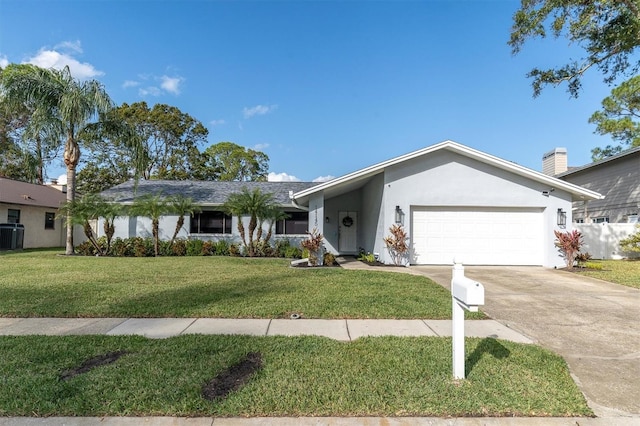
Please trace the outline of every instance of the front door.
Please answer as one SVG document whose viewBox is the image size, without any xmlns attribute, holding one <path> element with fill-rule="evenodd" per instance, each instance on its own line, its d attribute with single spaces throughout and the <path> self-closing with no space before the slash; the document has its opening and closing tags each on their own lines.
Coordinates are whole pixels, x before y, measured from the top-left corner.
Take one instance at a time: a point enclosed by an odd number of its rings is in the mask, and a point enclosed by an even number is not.
<svg viewBox="0 0 640 426">
<path fill-rule="evenodd" d="M 339 245 L 338 249 L 341 254 L 356 254 L 358 249 L 357 244 L 357 212 L 340 211 L 339 214 Z"/>
</svg>

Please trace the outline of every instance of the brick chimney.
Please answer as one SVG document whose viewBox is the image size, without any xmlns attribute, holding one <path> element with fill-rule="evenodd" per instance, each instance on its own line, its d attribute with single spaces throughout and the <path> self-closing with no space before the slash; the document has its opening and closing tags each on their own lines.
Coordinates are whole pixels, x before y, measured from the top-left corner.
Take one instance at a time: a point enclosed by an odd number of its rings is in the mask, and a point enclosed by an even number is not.
<svg viewBox="0 0 640 426">
<path fill-rule="evenodd" d="M 544 154 L 542 158 L 542 172 L 547 175 L 554 176 L 567 171 L 568 170 L 567 153 L 567 148 L 555 148 L 555 149 Z"/>
</svg>

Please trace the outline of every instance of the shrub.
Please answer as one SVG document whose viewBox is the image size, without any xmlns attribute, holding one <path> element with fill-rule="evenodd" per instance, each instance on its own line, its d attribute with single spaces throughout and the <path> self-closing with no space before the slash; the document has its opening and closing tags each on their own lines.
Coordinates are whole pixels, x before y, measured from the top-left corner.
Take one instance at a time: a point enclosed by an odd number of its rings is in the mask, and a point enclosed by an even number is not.
<svg viewBox="0 0 640 426">
<path fill-rule="evenodd" d="M 588 252 L 584 253 L 578 253 L 576 256 L 576 261 L 579 267 L 580 266 L 585 266 L 585 262 L 586 264 L 592 257 L 593 256 L 589 253 Z"/>
<path fill-rule="evenodd" d="M 283 257 L 293 259 L 300 259 L 308 256 L 303 256 L 303 251 L 298 247 L 290 246 L 285 249 Z"/>
<path fill-rule="evenodd" d="M 325 252 L 323 256 L 323 264 L 326 266 L 332 266 L 336 263 L 334 254 L 329 252 Z"/>
<path fill-rule="evenodd" d="M 322 266 L 322 261 L 323 235 L 315 227 L 311 232 L 307 232 L 309 237 L 301 242 L 302 247 L 309 251 L 309 257 L 308 257 L 310 265 L 315 266 Z"/>
<path fill-rule="evenodd" d="M 225 240 L 219 240 L 215 245 L 213 252 L 213 254 L 220 256 L 230 256 L 228 255 L 238 256 L 240 253 L 237 245 L 234 245 L 235 249 L 238 253 L 234 254 L 233 255 L 231 245 Z"/>
<path fill-rule="evenodd" d="M 229 254 L 232 256 L 241 256 L 241 252 L 239 247 L 238 244 L 233 243 L 229 245 Z"/>
<path fill-rule="evenodd" d="M 186 255 L 189 256 L 198 256 L 203 255 L 204 241 L 197 239 L 193 239 L 195 240 L 190 240 L 187 242 L 186 249 Z"/>
<path fill-rule="evenodd" d="M 367 263 L 375 263 L 376 261 L 375 255 L 371 253 L 362 253 L 358 256 L 357 260 L 363 261 Z"/>
<path fill-rule="evenodd" d="M 287 253 L 291 247 L 292 247 L 289 239 L 284 239 L 280 240 L 276 240 L 274 247 L 274 256 L 281 257 L 289 257 Z"/>
<path fill-rule="evenodd" d="M 176 256 L 185 256 L 187 253 L 187 241 L 183 239 L 178 239 L 174 240 L 172 245 L 171 241 L 167 241 L 169 247 L 170 247 L 171 251 L 171 255 Z M 200 256 L 200 253 L 196 254 Z"/>
<path fill-rule="evenodd" d="M 592 262 L 585 262 L 583 266 L 584 266 L 584 268 L 595 270 L 602 270 L 604 269 L 604 265 L 602 263 Z"/>
<path fill-rule="evenodd" d="M 395 265 L 403 265 L 405 256 L 409 249 L 409 247 L 407 243 L 408 237 L 406 232 L 402 225 L 394 224 L 389 229 L 391 235 L 384 238 L 384 242 Z"/>
<path fill-rule="evenodd" d="M 558 231 L 554 231 L 556 238 L 555 245 L 562 254 L 565 259 L 567 269 L 573 269 L 576 258 L 583 244 L 583 238 L 581 233 L 575 229 L 571 231 L 562 232 Z"/>
<path fill-rule="evenodd" d="M 620 247 L 622 251 L 629 252 L 640 252 L 640 230 L 639 231 L 620 241 Z M 635 227 L 640 229 L 640 224 Z"/>
<path fill-rule="evenodd" d="M 204 241 L 202 245 L 202 255 L 205 256 L 210 256 L 214 254 L 215 252 L 215 244 L 211 241 Z"/>
<path fill-rule="evenodd" d="M 83 256 L 94 256 L 97 252 L 97 251 L 94 245 L 89 241 L 85 241 L 75 247 L 76 253 Z"/>
<path fill-rule="evenodd" d="M 263 257 L 269 257 L 273 256 L 273 250 L 268 243 L 262 240 L 260 240 L 255 242 L 254 247 L 254 256 Z"/>
</svg>

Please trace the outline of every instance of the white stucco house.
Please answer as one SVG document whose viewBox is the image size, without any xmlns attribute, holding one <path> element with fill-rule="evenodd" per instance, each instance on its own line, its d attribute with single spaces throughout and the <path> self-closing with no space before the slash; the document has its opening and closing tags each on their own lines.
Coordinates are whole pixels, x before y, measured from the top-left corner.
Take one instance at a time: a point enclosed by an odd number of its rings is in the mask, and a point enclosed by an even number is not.
<svg viewBox="0 0 640 426">
<path fill-rule="evenodd" d="M 539 265 L 548 267 L 563 266 L 564 262 L 554 245 L 554 230 L 570 230 L 572 222 L 572 202 L 580 200 L 596 200 L 602 198 L 600 194 L 451 141 L 446 141 L 371 166 L 320 184 L 295 182 L 179 182 L 157 181 L 141 182 L 136 193 L 180 193 L 190 196 L 203 207 L 203 212 L 191 218 L 181 235 L 190 238 L 216 239 L 220 238 L 237 239 L 236 219 L 224 215 L 219 209 L 230 192 L 239 190 L 243 186 L 260 188 L 275 195 L 291 218 L 276 225 L 276 237 L 304 238 L 303 231 L 315 228 L 324 235 L 326 251 L 342 255 L 356 254 L 361 250 L 377 254 L 382 262 L 393 263 L 383 241 L 393 224 L 402 224 L 409 237 L 410 252 L 405 262 L 411 264 L 451 264 L 454 257 L 460 258 L 465 264 L 486 265 Z M 116 226 L 116 236 L 125 237 L 150 234 L 144 218 L 121 218 Z M 105 196 L 124 203 L 133 202 L 133 183 L 125 183 L 104 192 Z M 176 219 L 168 217 L 161 224 L 161 235 L 167 238 L 172 234 Z"/>
</svg>

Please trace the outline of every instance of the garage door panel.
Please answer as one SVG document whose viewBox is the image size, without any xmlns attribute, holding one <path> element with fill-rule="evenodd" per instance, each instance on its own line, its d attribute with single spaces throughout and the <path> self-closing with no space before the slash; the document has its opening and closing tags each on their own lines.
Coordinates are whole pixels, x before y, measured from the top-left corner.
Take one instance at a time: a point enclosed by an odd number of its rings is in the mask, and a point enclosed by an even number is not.
<svg viewBox="0 0 640 426">
<path fill-rule="evenodd" d="M 460 257 L 466 264 L 507 265 L 542 265 L 542 239 L 543 215 L 541 209 L 487 209 L 459 208 L 441 209 L 413 208 L 412 213 L 412 236 L 413 262 L 417 264 L 451 264 L 454 257 Z"/>
</svg>

